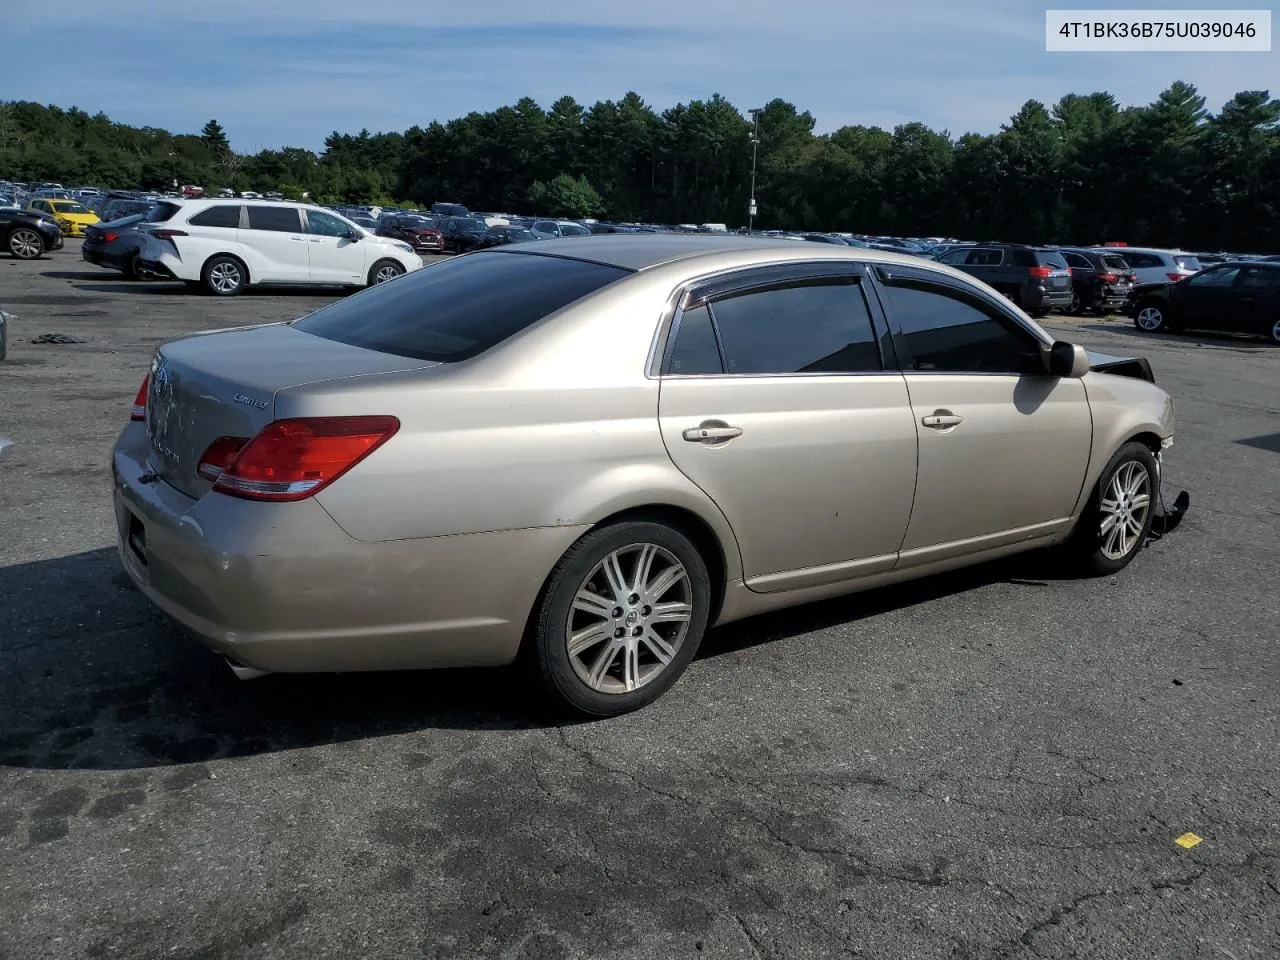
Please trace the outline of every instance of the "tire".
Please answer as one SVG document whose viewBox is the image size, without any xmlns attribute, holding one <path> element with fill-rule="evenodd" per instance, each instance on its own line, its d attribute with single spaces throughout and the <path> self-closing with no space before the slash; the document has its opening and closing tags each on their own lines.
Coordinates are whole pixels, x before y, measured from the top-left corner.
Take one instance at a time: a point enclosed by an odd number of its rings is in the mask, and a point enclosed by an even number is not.
<svg viewBox="0 0 1280 960">
<path fill-rule="evenodd" d="M 712 593 L 707 567 L 699 552 L 684 534 L 664 524 L 648 521 L 626 521 L 590 532 L 573 545 L 553 569 L 533 617 L 524 655 L 552 709 L 595 717 L 611 717 L 636 710 L 653 702 L 677 681 L 695 655 L 707 626 Z M 654 594 L 634 582 L 646 557 L 648 576 L 643 578 Z M 611 589 L 606 564 L 612 568 L 620 589 Z M 654 609 L 666 605 L 664 620 L 652 621 Z M 571 653 L 571 636 L 586 644 Z"/>
<path fill-rule="evenodd" d="M 201 275 L 203 288 L 212 295 L 226 297 L 238 295 L 248 286 L 247 271 L 243 263 L 234 257 L 226 255 L 215 255 L 205 262 Z"/>
<path fill-rule="evenodd" d="M 138 258 L 135 256 L 129 259 L 123 267 L 122 274 L 125 279 L 131 281 L 138 281 L 144 279 L 138 268 Z"/>
<path fill-rule="evenodd" d="M 1079 315 L 1083 313 L 1085 308 L 1079 295 L 1073 292 L 1072 298 L 1069 306 L 1067 312 L 1072 315 Z"/>
<path fill-rule="evenodd" d="M 1137 306 L 1134 317 L 1134 323 L 1136 328 L 1141 331 L 1150 333 L 1167 331 L 1169 327 L 1165 310 L 1160 304 L 1154 301 L 1145 301 Z"/>
<path fill-rule="evenodd" d="M 46 248 L 43 238 L 38 231 L 24 227 L 20 227 L 11 231 L 8 242 L 8 249 L 15 258 L 21 260 L 35 260 L 44 254 Z"/>
<path fill-rule="evenodd" d="M 401 263 L 388 259 L 376 261 L 370 269 L 367 281 L 367 286 L 373 286 L 393 280 L 407 272 Z"/>
<path fill-rule="evenodd" d="M 1078 522 L 1069 546 L 1078 567 L 1086 574 L 1105 575 L 1116 573 L 1130 563 L 1146 541 L 1152 527 L 1159 490 L 1159 474 L 1155 457 L 1145 445 L 1132 441 L 1121 446 L 1105 467 Z M 1122 523 L 1106 521 L 1119 515 Z"/>
<path fill-rule="evenodd" d="M 1269 335 L 1272 342 L 1280 347 L 1280 316 L 1278 316 L 1274 319 L 1270 328 Z"/>
</svg>

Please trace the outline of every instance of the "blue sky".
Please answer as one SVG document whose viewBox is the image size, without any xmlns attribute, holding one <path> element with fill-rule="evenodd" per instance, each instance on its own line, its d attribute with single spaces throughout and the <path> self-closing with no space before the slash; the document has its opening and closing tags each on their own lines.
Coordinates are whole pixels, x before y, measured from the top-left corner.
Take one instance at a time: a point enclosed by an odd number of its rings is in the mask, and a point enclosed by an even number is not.
<svg viewBox="0 0 1280 960">
<path fill-rule="evenodd" d="M 394 130 L 508 104 L 527 94 L 545 106 L 566 92 L 585 104 L 635 91 L 658 109 L 718 92 L 743 110 L 780 96 L 815 114 L 819 133 L 854 123 L 886 126 L 916 120 L 953 133 L 994 131 L 1029 97 L 1051 102 L 1067 92 L 1111 91 L 1124 103 L 1146 103 L 1176 78 L 1196 84 L 1214 109 L 1240 89 L 1280 89 L 1280 52 L 1245 54 L 1143 53 L 1046 53 L 1043 10 L 1102 7 L 1105 3 L 1035 2 L 1028 0 L 787 0 L 759 4 L 746 0 L 479 0 L 218 0 L 3 0 L 0 25 L 6 55 L 0 97 L 100 110 L 123 122 L 194 133 L 211 117 L 223 123 L 237 151 L 291 145 L 318 148 L 329 131 Z M 1196 1 L 1191 8 L 1235 9 L 1263 4 Z M 1162 7 L 1128 0 L 1127 9 Z"/>
</svg>

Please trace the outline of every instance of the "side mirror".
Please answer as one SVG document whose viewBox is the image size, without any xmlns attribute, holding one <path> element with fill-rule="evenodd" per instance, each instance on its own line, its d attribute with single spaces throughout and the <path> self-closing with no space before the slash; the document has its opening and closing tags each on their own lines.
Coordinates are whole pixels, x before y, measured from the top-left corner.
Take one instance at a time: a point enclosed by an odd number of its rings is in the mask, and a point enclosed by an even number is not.
<svg viewBox="0 0 1280 960">
<path fill-rule="evenodd" d="M 1063 341 L 1057 341 L 1049 348 L 1048 359 L 1049 374 L 1057 377 L 1079 379 L 1092 369 L 1087 352 L 1082 346 Z"/>
<path fill-rule="evenodd" d="M 346 238 L 354 242 L 361 240 L 362 236 L 358 231 L 354 230 L 349 230 Z"/>
</svg>

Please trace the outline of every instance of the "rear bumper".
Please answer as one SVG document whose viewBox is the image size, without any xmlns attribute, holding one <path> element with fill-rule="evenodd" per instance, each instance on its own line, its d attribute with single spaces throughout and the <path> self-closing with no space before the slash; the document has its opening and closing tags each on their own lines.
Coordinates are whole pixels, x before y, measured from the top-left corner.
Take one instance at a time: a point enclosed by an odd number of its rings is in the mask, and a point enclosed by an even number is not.
<svg viewBox="0 0 1280 960">
<path fill-rule="evenodd" d="M 179 279 L 167 265 L 158 260 L 147 259 L 139 258 L 137 262 L 137 268 L 140 273 L 162 279 Z"/>
<path fill-rule="evenodd" d="M 1051 291 L 1033 288 L 1026 295 L 1027 305 L 1032 308 L 1045 310 L 1064 309 L 1070 306 L 1073 298 L 1073 292 L 1070 288 L 1060 291 Z"/>
<path fill-rule="evenodd" d="M 194 633 L 207 647 L 247 666 L 270 672 L 323 672 L 498 665 L 514 660 L 531 608 L 549 570 L 583 529 L 558 527 L 375 543 L 353 540 L 314 499 L 286 504 L 255 503 L 212 493 L 195 501 L 158 479 L 146 481 L 148 444 L 141 424 L 130 424 L 122 433 L 113 455 L 114 506 L 121 562 L 131 579 L 151 601 Z"/>
<path fill-rule="evenodd" d="M 82 259 L 97 266 L 117 270 L 126 270 L 135 254 L 135 250 L 125 254 L 115 252 L 103 247 L 90 247 L 84 246 L 82 250 Z"/>
</svg>

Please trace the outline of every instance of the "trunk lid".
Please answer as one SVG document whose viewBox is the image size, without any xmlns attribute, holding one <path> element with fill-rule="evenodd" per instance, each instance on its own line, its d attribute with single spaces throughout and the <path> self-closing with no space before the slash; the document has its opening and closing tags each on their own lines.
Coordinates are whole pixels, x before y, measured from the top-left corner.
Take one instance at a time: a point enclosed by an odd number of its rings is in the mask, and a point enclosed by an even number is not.
<svg viewBox="0 0 1280 960">
<path fill-rule="evenodd" d="M 203 333 L 165 344 L 157 350 L 151 368 L 145 425 L 151 443 L 150 466 L 160 478 L 189 497 L 200 499 L 213 485 L 196 472 L 201 457 L 213 442 L 223 436 L 250 438 L 274 418 L 275 393 L 286 388 L 333 379 L 398 372 L 434 366 L 439 364 L 380 353 L 303 333 L 284 323 Z"/>
</svg>

